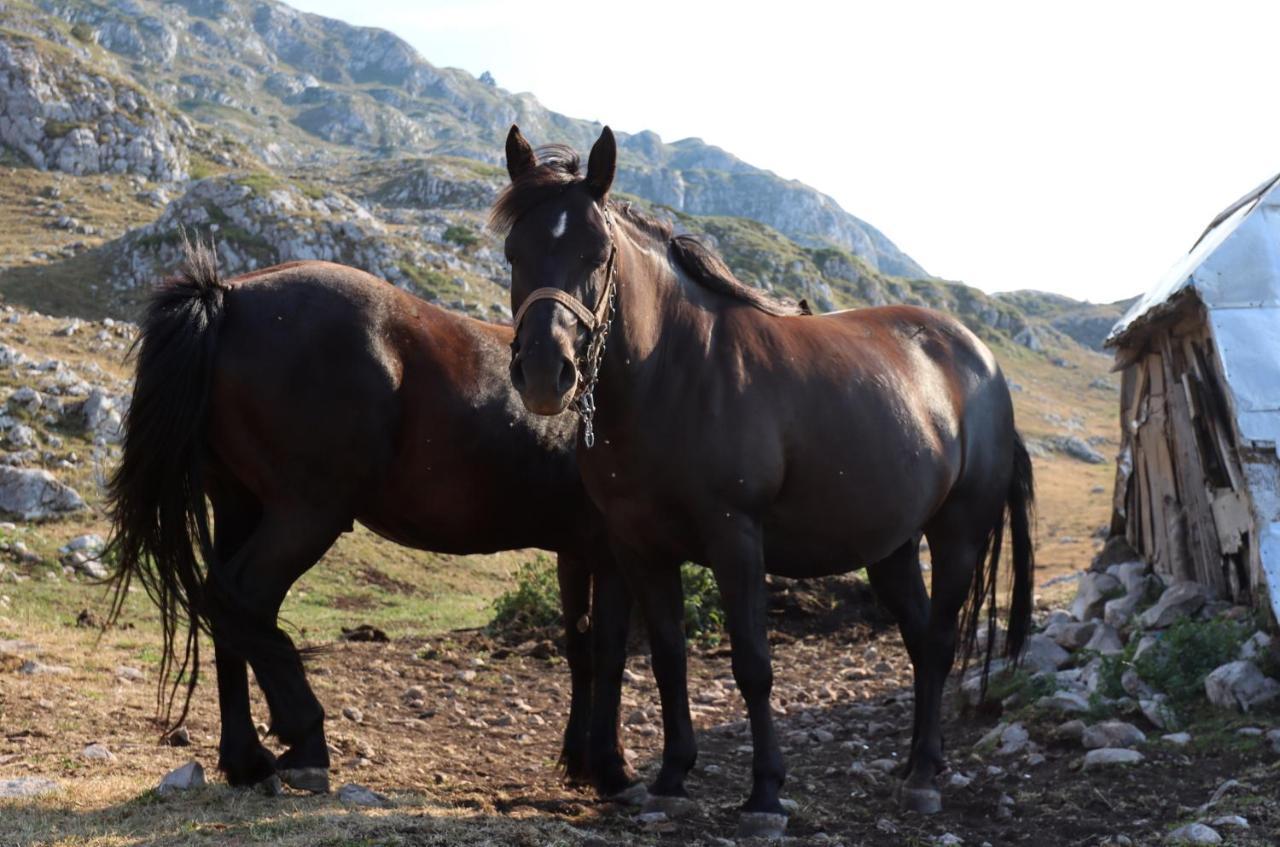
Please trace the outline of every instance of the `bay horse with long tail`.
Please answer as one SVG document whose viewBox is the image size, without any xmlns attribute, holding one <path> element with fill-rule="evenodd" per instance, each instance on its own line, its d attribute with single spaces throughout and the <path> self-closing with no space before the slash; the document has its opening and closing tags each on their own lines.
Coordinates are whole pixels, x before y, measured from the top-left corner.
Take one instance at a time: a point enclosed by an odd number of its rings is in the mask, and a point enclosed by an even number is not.
<svg viewBox="0 0 1280 847">
<path fill-rule="evenodd" d="M 739 282 L 714 252 L 610 198 L 618 150 L 607 127 L 590 152 L 585 176 L 571 151 L 553 147 L 539 157 L 514 126 L 505 147 L 511 182 L 492 209 L 491 226 L 506 234 L 505 251 L 511 266 L 511 303 L 518 316 L 510 366 L 512 382 L 531 413 L 557 416 L 572 404 L 584 421 L 577 462 L 590 496 L 605 516 L 615 556 L 645 614 L 663 712 L 664 746 L 661 767 L 649 790 L 658 808 L 686 797 L 684 781 L 697 756 L 688 707 L 679 564 L 689 559 L 711 567 L 721 592 L 732 649 L 732 670 L 748 710 L 753 744 L 753 783 L 740 826 L 741 835 L 779 835 L 787 822 L 779 798 L 785 770 L 769 707 L 772 676 L 765 615 L 765 572 L 799 578 L 841 573 L 866 565 L 872 587 L 897 620 L 914 668 L 915 724 L 898 796 L 905 808 L 928 813 L 942 807 L 937 775 L 944 769 L 940 699 L 961 638 L 972 649 L 983 604 L 994 629 L 996 581 L 1006 517 L 1011 525 L 1013 580 L 1006 649 L 1016 657 L 1029 628 L 1033 579 L 1031 463 L 1015 427 L 1009 389 L 989 349 L 957 320 L 935 311 L 898 305 L 808 317 Z M 927 593 L 918 560 L 922 534 L 932 555 L 932 591 Z"/>
<path fill-rule="evenodd" d="M 610 658 L 616 677 L 594 674 L 592 653 L 624 652 L 630 600 L 603 538 L 602 520 L 584 493 L 574 459 L 575 418 L 532 416 L 523 410 L 506 377 L 511 329 L 452 314 L 354 268 L 314 261 L 288 263 L 225 281 L 219 278 L 212 249 L 190 244 L 180 274 L 153 292 L 142 320 L 132 404 L 127 416 L 122 461 L 110 484 L 117 613 L 131 579 L 138 579 L 161 608 L 164 636 L 161 696 L 171 710 L 183 676 L 187 683 L 179 723 L 185 718 L 198 677 L 201 630 L 212 635 L 221 717 L 220 768 L 233 785 L 327 791 L 329 762 L 322 707 L 308 685 L 299 653 L 276 619 L 288 590 L 355 521 L 400 544 L 432 551 L 467 554 L 533 547 L 556 551 L 573 690 L 561 761 L 571 780 L 593 779 L 605 793 L 626 788 L 632 780 L 616 742 L 622 658 Z M 246 661 L 252 668 L 269 706 L 272 732 L 287 749 L 278 759 L 259 740 L 251 718 Z M 614 749 L 589 756 L 587 736 Z"/>
</svg>

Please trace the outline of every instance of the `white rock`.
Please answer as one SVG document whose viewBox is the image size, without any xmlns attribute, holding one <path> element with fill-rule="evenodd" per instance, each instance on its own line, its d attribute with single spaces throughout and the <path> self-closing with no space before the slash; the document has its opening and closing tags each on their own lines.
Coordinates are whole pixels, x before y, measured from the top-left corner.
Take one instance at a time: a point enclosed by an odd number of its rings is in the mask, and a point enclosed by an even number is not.
<svg viewBox="0 0 1280 847">
<path fill-rule="evenodd" d="M 204 772 L 202 767 L 197 761 L 191 761 L 165 775 L 155 791 L 162 796 L 203 786 L 206 784 Z"/>
<path fill-rule="evenodd" d="M 338 798 L 341 802 L 351 805 L 370 807 L 388 807 L 392 805 L 391 801 L 386 797 L 362 785 L 354 783 L 347 783 L 342 786 L 337 793 Z"/>
<path fill-rule="evenodd" d="M 5 799 L 18 798 L 26 799 L 41 796 L 59 791 L 62 787 L 53 780 L 41 777 L 19 777 L 17 778 L 0 779 L 0 797 Z"/>
<path fill-rule="evenodd" d="M 1271 636 L 1262 631 L 1257 631 L 1241 645 L 1238 658 L 1242 660 L 1251 661 L 1256 659 L 1265 654 L 1272 642 Z"/>
<path fill-rule="evenodd" d="M 1170 626 L 1178 620 L 1194 614 L 1209 600 L 1206 589 L 1198 583 L 1193 581 L 1178 582 L 1164 590 L 1156 604 L 1139 616 L 1139 622 L 1147 629 L 1160 629 Z"/>
<path fill-rule="evenodd" d="M 1089 706 L 1088 702 L 1084 696 L 1078 693 L 1069 691 L 1060 691 L 1051 695 L 1039 698 L 1035 705 L 1039 708 L 1050 711 L 1066 714 L 1080 713 L 1088 710 Z"/>
<path fill-rule="evenodd" d="M 1121 677 L 1121 685 L 1126 694 L 1138 700 L 1151 698 L 1154 692 L 1141 678 L 1135 669 L 1131 667 L 1125 670 Z"/>
<path fill-rule="evenodd" d="M 1162 740 L 1177 746 L 1184 746 L 1190 743 L 1192 739 L 1191 735 L 1185 731 L 1181 732 L 1171 733 L 1162 735 Z"/>
<path fill-rule="evenodd" d="M 1248 829 L 1250 826 L 1247 818 L 1239 815 L 1226 815 L 1215 818 L 1210 824 L 1215 827 Z"/>
<path fill-rule="evenodd" d="M 1103 655 L 1114 655 L 1123 652 L 1124 646 L 1115 627 L 1105 622 L 1096 626 L 1089 641 L 1085 644 L 1085 649 L 1093 651 Z"/>
<path fill-rule="evenodd" d="M 1244 712 L 1280 698 L 1280 683 L 1263 675 L 1256 665 L 1247 661 L 1237 661 L 1223 665 L 1211 672 L 1205 680 L 1205 690 L 1209 701 L 1220 708 L 1237 709 Z"/>
<path fill-rule="evenodd" d="M 1117 629 L 1123 628 L 1129 625 L 1137 611 L 1142 599 L 1140 593 L 1129 593 L 1122 597 L 1110 599 L 1104 604 L 1103 618 L 1106 624 Z"/>
<path fill-rule="evenodd" d="M 1045 628 L 1043 634 L 1065 649 L 1074 651 L 1083 647 L 1090 641 L 1097 623 L 1090 621 L 1084 622 L 1070 621 Z"/>
<path fill-rule="evenodd" d="M 1079 621 L 1087 621 L 1100 618 L 1103 613 L 1105 604 L 1108 599 L 1119 594 L 1123 591 L 1122 583 L 1116 577 L 1106 573 L 1087 572 L 1081 576 L 1076 598 L 1071 605 L 1071 614 Z"/>
<path fill-rule="evenodd" d="M 97 743 L 91 743 L 83 748 L 81 752 L 82 757 L 93 760 L 97 760 L 112 761 L 116 759 L 115 755 L 104 746 Z"/>
<path fill-rule="evenodd" d="M 1171 844 L 1222 844 L 1222 838 L 1213 828 L 1200 823 L 1192 823 L 1178 828 L 1170 832 L 1166 837 L 1165 842 Z"/>
<path fill-rule="evenodd" d="M 1118 748 L 1102 748 L 1092 750 L 1084 756 L 1084 769 L 1088 770 L 1119 765 L 1130 765 L 1142 762 L 1144 758 L 1142 754 L 1134 750 Z"/>
<path fill-rule="evenodd" d="M 1144 733 L 1132 724 L 1114 720 L 1099 723 L 1088 727 L 1083 731 L 1081 739 L 1083 746 L 1088 749 L 1107 748 L 1129 748 L 1146 742 L 1146 737 Z"/>
<path fill-rule="evenodd" d="M 86 507 L 85 502 L 75 490 L 59 482 L 49 471 L 0 466 L 0 511 L 19 516 L 22 520 L 42 520 L 81 511 Z"/>
<path fill-rule="evenodd" d="M 1011 724 L 1000 723 L 981 738 L 976 746 L 983 747 L 994 747 L 997 755 L 1014 755 L 1025 749 L 1029 741 L 1029 734 L 1025 727 L 1019 721 Z"/>
<path fill-rule="evenodd" d="M 1107 572 L 1119 580 L 1127 594 L 1133 594 L 1145 589 L 1145 578 L 1147 567 L 1143 561 L 1133 561 L 1113 565 L 1107 568 Z"/>
<path fill-rule="evenodd" d="M 1149 698 L 1139 700 L 1139 707 L 1145 717 L 1156 727 L 1163 730 L 1176 730 L 1179 725 L 1177 714 L 1169 704 L 1167 695 L 1158 693 Z"/>
<path fill-rule="evenodd" d="M 1021 658 L 1021 667 L 1033 673 L 1041 671 L 1055 671 L 1064 666 L 1070 659 L 1070 654 L 1051 639 L 1038 633 L 1027 637 L 1025 648 Z"/>
</svg>

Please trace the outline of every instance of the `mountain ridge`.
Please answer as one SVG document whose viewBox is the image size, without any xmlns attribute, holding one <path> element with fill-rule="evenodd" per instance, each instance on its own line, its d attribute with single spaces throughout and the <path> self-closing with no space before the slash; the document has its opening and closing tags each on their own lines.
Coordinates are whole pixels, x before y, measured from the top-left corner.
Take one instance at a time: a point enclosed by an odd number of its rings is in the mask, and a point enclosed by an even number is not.
<svg viewBox="0 0 1280 847">
<path fill-rule="evenodd" d="M 81 29 L 91 42 L 129 65 L 130 70 L 162 98 L 196 118 L 220 108 L 241 111 L 237 122 L 255 156 L 271 166 L 297 165 L 325 152 L 280 129 L 286 123 L 315 139 L 367 151 L 394 151 L 400 155 L 449 154 L 496 163 L 500 159 L 502 138 L 511 123 L 519 123 L 536 143 L 565 142 L 585 150 L 600 130 L 600 123 L 572 118 L 546 109 L 532 93 L 512 93 L 455 68 L 437 68 L 396 34 L 299 11 L 273 0 L 130 0 L 108 7 L 84 0 L 38 0 L 33 7 Z M 653 201 L 695 214 L 722 214 L 750 206 L 752 215 L 798 241 L 850 248 L 875 268 L 897 275 L 927 276 L 926 272 L 879 230 L 841 208 L 834 199 L 809 186 L 752 166 L 720 148 L 689 137 L 670 144 L 651 131 L 619 134 L 627 190 Z"/>
</svg>

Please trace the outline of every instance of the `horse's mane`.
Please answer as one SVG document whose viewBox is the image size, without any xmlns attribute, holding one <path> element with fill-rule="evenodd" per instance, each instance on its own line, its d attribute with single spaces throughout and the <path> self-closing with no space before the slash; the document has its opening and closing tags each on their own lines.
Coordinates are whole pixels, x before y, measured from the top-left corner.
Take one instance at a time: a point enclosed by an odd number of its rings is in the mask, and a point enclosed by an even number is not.
<svg viewBox="0 0 1280 847">
<path fill-rule="evenodd" d="M 610 203 L 610 208 L 643 233 L 667 246 L 672 259 L 693 280 L 705 288 L 740 300 L 765 313 L 778 316 L 812 314 L 805 303 L 795 304 L 781 300 L 739 280 L 716 252 L 693 235 L 674 235 L 671 225 L 643 213 L 629 203 Z M 538 164 L 506 187 L 499 195 L 490 213 L 488 226 L 499 234 L 508 232 L 525 213 L 586 178 L 580 173 L 580 158 L 571 148 L 559 144 L 537 149 Z"/>
</svg>

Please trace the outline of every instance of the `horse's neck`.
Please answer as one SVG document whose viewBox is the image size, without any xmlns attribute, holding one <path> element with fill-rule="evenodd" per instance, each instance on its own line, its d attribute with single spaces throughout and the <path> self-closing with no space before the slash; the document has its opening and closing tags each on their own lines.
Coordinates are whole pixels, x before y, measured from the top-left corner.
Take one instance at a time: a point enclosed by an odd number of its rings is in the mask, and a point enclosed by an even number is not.
<svg viewBox="0 0 1280 847">
<path fill-rule="evenodd" d="M 634 402 L 643 402 L 651 380 L 663 380 L 663 363 L 672 360 L 672 351 L 687 345 L 703 349 L 710 313 L 689 299 L 689 293 L 672 263 L 666 246 L 643 234 L 628 233 L 619 240 L 616 311 L 599 380 L 601 389 L 597 398 L 603 414 L 622 413 Z"/>
</svg>

